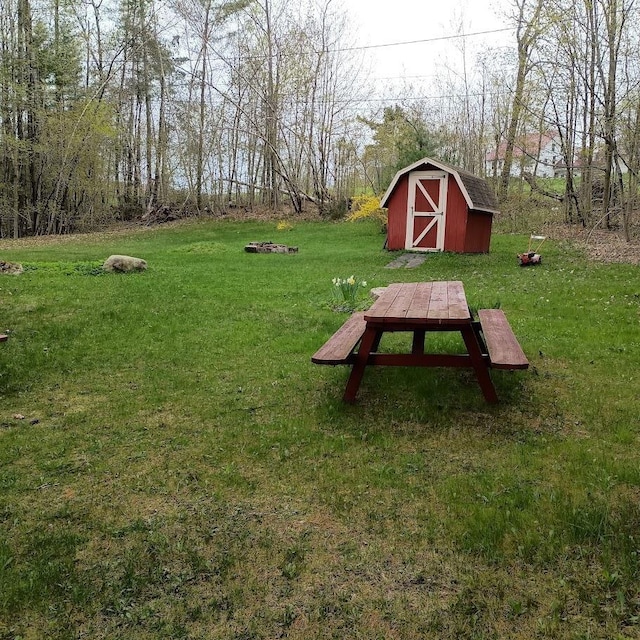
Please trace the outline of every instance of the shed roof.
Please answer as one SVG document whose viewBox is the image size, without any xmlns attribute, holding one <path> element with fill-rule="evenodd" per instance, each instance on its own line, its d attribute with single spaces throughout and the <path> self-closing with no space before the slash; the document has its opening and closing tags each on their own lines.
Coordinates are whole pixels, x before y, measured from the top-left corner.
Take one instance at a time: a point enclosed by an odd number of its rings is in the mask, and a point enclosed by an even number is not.
<svg viewBox="0 0 640 640">
<path fill-rule="evenodd" d="M 490 213 L 498 213 L 498 205 L 495 195 L 486 180 L 462 169 L 428 158 L 423 158 L 397 172 L 381 200 L 381 207 L 386 207 L 389 198 L 401 178 L 408 173 L 425 166 L 429 165 L 446 172 L 454 177 L 470 209 Z"/>
</svg>

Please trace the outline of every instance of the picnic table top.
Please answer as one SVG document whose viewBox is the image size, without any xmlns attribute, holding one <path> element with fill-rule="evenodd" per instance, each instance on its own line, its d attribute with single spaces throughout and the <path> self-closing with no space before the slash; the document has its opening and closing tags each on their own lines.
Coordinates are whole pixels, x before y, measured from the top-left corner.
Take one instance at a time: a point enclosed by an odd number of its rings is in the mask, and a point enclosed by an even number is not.
<svg viewBox="0 0 640 640">
<path fill-rule="evenodd" d="M 443 325 L 460 325 L 469 324 L 472 320 L 462 282 L 458 281 L 434 281 L 415 283 L 398 283 L 389 285 L 365 314 L 365 320 L 371 324 L 381 324 L 390 323 L 414 326 Z"/>
</svg>

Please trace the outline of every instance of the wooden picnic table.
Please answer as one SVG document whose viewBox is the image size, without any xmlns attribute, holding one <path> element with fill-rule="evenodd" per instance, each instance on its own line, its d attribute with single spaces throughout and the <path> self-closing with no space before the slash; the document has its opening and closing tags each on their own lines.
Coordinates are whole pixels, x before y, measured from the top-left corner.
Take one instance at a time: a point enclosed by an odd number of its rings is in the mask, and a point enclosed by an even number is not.
<svg viewBox="0 0 640 640">
<path fill-rule="evenodd" d="M 392 284 L 388 286 L 368 311 L 354 314 L 311 359 L 318 364 L 351 364 L 352 368 L 343 397 L 346 402 L 354 402 L 367 366 L 456 367 L 464 367 L 473 369 L 483 395 L 488 402 L 497 402 L 498 397 L 489 372 L 489 368 L 522 369 L 528 367 L 528 362 L 502 311 L 493 309 L 479 311 L 479 321 L 473 318 L 467 302 L 462 281 L 435 281 L 431 282 Z M 425 353 L 425 334 L 434 331 L 460 332 L 467 353 Z M 378 352 L 381 339 L 386 332 L 413 332 L 412 346 L 409 353 Z"/>
</svg>

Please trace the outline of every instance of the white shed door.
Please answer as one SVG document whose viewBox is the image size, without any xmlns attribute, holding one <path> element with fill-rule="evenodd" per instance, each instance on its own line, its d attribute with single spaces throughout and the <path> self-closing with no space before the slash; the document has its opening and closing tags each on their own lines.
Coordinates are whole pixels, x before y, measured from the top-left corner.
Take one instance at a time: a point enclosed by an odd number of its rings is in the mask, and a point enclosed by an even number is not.
<svg viewBox="0 0 640 640">
<path fill-rule="evenodd" d="M 431 171 L 409 173 L 407 210 L 406 249 L 429 251 L 440 251 L 444 249 L 444 240 L 446 209 L 447 181 L 448 176 L 445 172 Z"/>
</svg>

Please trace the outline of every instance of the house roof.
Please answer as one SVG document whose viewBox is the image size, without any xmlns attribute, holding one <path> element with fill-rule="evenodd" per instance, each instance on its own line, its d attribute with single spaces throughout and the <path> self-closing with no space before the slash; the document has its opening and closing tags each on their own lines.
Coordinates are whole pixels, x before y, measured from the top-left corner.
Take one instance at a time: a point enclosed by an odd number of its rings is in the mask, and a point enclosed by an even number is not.
<svg viewBox="0 0 640 640">
<path fill-rule="evenodd" d="M 534 158 L 539 156 L 541 151 L 554 141 L 555 137 L 550 133 L 532 133 L 519 137 L 515 142 L 513 149 L 513 158 L 520 158 L 526 155 Z M 506 142 L 501 142 L 497 149 L 488 152 L 485 157 L 487 162 L 492 162 L 496 160 L 503 160 L 505 156 L 507 144 Z"/>
<path fill-rule="evenodd" d="M 428 158 L 423 158 L 397 172 L 381 200 L 380 206 L 384 209 L 387 205 L 388 200 L 401 178 L 408 173 L 426 165 L 431 165 L 452 175 L 456 181 L 470 209 L 490 213 L 498 213 L 498 205 L 495 195 L 486 180 L 462 169 Z"/>
</svg>

